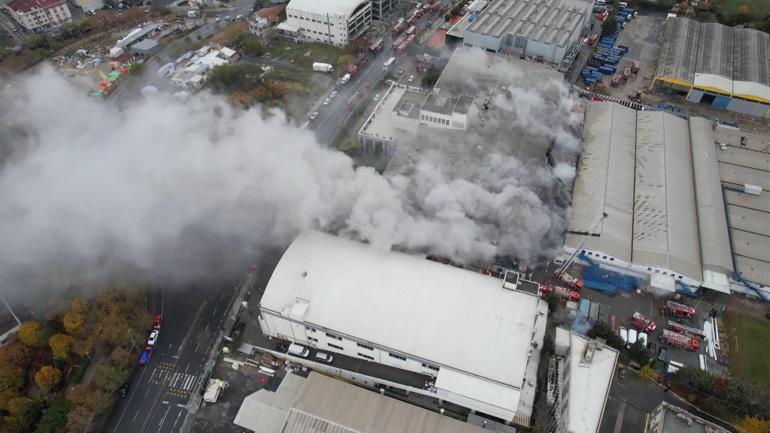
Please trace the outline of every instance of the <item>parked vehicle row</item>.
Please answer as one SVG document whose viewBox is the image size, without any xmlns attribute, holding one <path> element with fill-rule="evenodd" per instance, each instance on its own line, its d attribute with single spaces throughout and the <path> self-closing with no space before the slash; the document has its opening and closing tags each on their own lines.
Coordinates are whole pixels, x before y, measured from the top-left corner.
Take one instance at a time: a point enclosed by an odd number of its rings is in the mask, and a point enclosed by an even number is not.
<svg viewBox="0 0 770 433">
<path fill-rule="evenodd" d="M 138 365 L 144 366 L 148 364 L 153 354 L 154 350 L 159 338 L 159 334 L 162 323 L 162 315 L 156 314 L 153 320 L 153 325 L 147 341 L 145 349 L 141 353 L 138 361 Z"/>
</svg>

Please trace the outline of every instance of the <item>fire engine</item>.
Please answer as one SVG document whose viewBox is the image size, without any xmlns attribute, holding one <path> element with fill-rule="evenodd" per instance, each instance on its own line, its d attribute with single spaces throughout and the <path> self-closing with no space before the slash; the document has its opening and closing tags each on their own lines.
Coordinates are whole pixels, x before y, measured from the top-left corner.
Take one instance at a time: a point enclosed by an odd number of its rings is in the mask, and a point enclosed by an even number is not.
<svg viewBox="0 0 770 433">
<path fill-rule="evenodd" d="M 560 280 L 574 289 L 578 290 L 583 289 L 584 285 L 584 281 L 571 275 L 565 271 L 561 271 L 557 270 L 555 274 Z"/>
<path fill-rule="evenodd" d="M 693 318 L 695 315 L 695 308 L 689 306 L 682 303 L 677 302 L 673 301 L 667 301 L 665 304 L 663 309 L 665 314 L 687 319 Z"/>
<path fill-rule="evenodd" d="M 665 329 L 659 339 L 661 343 L 690 351 L 696 351 L 699 349 L 700 343 L 698 339 L 689 335 L 677 333 L 667 329 Z"/>
<path fill-rule="evenodd" d="M 650 333 L 654 332 L 656 328 L 656 324 L 638 312 L 635 312 L 629 322 L 631 324 L 639 330 L 645 332 Z"/>
<path fill-rule="evenodd" d="M 547 283 L 543 283 L 539 285 L 539 289 L 541 293 L 546 294 L 552 291 L 560 298 L 564 300 L 574 301 L 576 302 L 580 300 L 580 296 L 579 292 L 571 290 L 567 288 L 561 286 L 553 285 L 553 286 Z"/>
</svg>

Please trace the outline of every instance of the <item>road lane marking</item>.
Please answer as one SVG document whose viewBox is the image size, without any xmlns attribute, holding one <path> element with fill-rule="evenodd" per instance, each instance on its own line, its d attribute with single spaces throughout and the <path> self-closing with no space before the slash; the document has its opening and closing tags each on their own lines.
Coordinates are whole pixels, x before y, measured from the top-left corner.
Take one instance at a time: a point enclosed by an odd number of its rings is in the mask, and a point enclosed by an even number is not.
<svg viewBox="0 0 770 433">
<path fill-rule="evenodd" d="M 166 410 L 158 425 L 159 427 L 158 432 L 160 432 L 163 424 L 164 423 L 170 409 L 170 405 Z"/>
<path fill-rule="evenodd" d="M 212 313 L 212 317 L 215 317 L 218 310 L 218 306 L 217 306 Z"/>
<path fill-rule="evenodd" d="M 142 408 L 138 409 L 134 416 L 132 420 L 132 422 L 135 422 L 137 417 L 141 410 L 141 409 Z"/>
<path fill-rule="evenodd" d="M 184 385 L 182 388 L 186 390 L 190 390 L 195 377 L 190 375 L 185 381 Z"/>
<path fill-rule="evenodd" d="M 128 400 L 122 414 L 121 414 L 115 427 L 113 430 L 113 433 L 117 432 L 117 431 L 120 426 L 129 407 L 135 393 L 137 387 L 132 387 Z M 142 379 L 147 370 L 148 369 L 143 369 L 137 381 L 137 384 L 141 384 Z M 134 420 L 135 422 L 135 417 Z"/>
<path fill-rule="evenodd" d="M 200 306 L 198 311 L 191 326 L 180 345 L 179 349 L 176 356 L 179 356 L 189 340 L 189 339 L 199 320 L 202 312 L 207 303 L 208 302 L 204 299 Z"/>
<path fill-rule="evenodd" d="M 171 433 L 176 427 L 177 423 L 178 423 L 182 413 L 182 411 L 181 409 L 178 413 L 173 425 L 172 426 Z M 177 405 L 177 406 L 181 408 L 185 408 L 185 406 Z"/>
<path fill-rule="evenodd" d="M 196 346 L 194 350 L 194 352 L 197 352 L 200 345 L 200 343 L 199 341 L 196 345 Z"/>
</svg>

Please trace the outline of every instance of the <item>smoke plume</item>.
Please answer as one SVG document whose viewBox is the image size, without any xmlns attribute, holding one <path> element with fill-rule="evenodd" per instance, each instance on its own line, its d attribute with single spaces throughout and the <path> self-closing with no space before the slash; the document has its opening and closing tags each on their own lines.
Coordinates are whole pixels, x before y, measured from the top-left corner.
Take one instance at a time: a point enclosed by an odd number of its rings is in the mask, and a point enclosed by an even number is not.
<svg viewBox="0 0 770 433">
<path fill-rule="evenodd" d="M 265 247 L 285 247 L 302 229 L 317 228 L 368 241 L 380 248 L 399 248 L 470 260 L 490 258 L 489 244 L 496 245 L 500 253 L 531 260 L 558 246 L 565 225 L 563 205 L 547 200 L 575 170 L 525 163 L 490 149 L 459 171 L 445 165 L 440 155 L 423 154 L 410 171 L 381 175 L 368 167 L 358 166 L 345 154 L 317 145 L 311 132 L 292 126 L 282 113 L 233 109 L 221 98 L 200 95 L 182 103 L 160 95 L 119 108 L 84 95 L 73 88 L 48 67 L 26 79 L 3 84 L 0 96 L 0 198 L 0 291 L 6 295 L 33 289 L 51 289 L 132 276 L 183 281 L 217 269 L 245 269 Z M 563 135 L 569 124 L 554 133 Z M 515 142 L 517 137 L 509 136 L 502 139 Z"/>
</svg>

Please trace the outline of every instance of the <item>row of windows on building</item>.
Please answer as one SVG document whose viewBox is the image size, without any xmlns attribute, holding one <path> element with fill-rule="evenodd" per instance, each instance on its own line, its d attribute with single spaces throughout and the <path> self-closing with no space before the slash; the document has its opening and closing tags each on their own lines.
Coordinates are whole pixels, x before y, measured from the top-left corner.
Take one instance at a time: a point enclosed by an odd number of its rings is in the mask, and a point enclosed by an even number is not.
<svg viewBox="0 0 770 433">
<path fill-rule="evenodd" d="M 334 334 L 325 331 L 325 335 L 329 338 L 339 341 L 343 341 L 343 338 Z M 389 357 L 404 361 L 408 358 L 398 354 L 388 352 Z M 358 342 L 356 342 L 357 347 L 369 350 L 370 351 L 374 351 L 374 347 Z M 326 343 L 330 347 L 342 351 L 346 350 L 342 346 L 332 343 Z M 424 367 L 438 372 L 439 368 L 429 364 L 422 363 L 423 368 Z M 373 356 L 358 352 L 357 355 L 366 359 L 374 360 Z M 319 339 L 309 336 L 308 335 L 307 339 L 319 344 Z M 308 327 L 306 325 L 306 329 L 311 332 L 317 332 L 316 328 Z"/>
<path fill-rule="evenodd" d="M 294 18 L 300 20 L 310 21 L 314 23 L 327 24 L 332 27 L 334 27 L 334 23 L 327 21 L 318 20 L 311 18 L 304 17 L 297 15 L 286 14 L 288 18 Z"/>
<path fill-rule="evenodd" d="M 422 120 L 445 125 L 450 125 L 450 121 L 446 119 L 440 118 L 434 116 L 426 115 L 422 114 L 421 117 Z"/>
<path fill-rule="evenodd" d="M 583 253 L 589 256 L 592 256 L 597 258 L 601 257 L 602 259 L 611 261 L 615 261 L 615 257 L 609 257 L 605 255 L 601 255 L 598 253 L 594 253 L 586 250 L 582 250 Z M 659 269 L 654 269 L 654 273 L 661 273 L 664 275 L 669 275 L 668 271 L 662 271 Z M 685 278 L 681 275 L 678 275 L 671 271 L 670 275 L 679 279 Z M 650 267 L 647 267 L 647 271 L 652 272 L 654 268 Z"/>
</svg>

